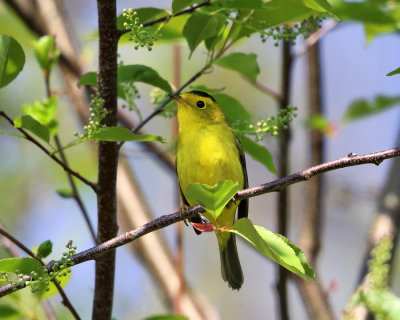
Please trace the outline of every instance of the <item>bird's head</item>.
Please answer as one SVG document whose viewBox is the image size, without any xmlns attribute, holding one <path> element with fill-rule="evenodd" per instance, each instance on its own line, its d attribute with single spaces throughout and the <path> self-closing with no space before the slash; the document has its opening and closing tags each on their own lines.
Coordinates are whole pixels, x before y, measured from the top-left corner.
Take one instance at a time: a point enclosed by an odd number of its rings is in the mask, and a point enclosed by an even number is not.
<svg viewBox="0 0 400 320">
<path fill-rule="evenodd" d="M 178 119 L 180 126 L 210 125 L 218 123 L 226 123 L 225 116 L 219 105 L 212 96 L 205 92 L 194 90 L 180 95 L 170 95 L 170 97 L 176 101 L 178 105 Z"/>
</svg>

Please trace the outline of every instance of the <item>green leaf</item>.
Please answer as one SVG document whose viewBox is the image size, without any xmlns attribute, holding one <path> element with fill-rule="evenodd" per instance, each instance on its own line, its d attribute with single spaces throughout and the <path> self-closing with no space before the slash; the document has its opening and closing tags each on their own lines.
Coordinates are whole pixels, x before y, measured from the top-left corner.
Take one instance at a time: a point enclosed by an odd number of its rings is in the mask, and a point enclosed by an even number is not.
<svg viewBox="0 0 400 320">
<path fill-rule="evenodd" d="M 16 309 L 16 308 L 9 304 L 1 304 L 0 307 L 0 311 L 1 319 L 4 320 L 14 320 L 21 319 L 22 317 L 20 310 Z"/>
<path fill-rule="evenodd" d="M 255 82 L 257 77 L 260 72 L 260 69 L 257 62 L 257 56 L 253 53 L 248 54 L 242 53 L 232 53 L 228 55 L 216 60 L 215 64 L 228 69 L 236 71 L 246 76 L 254 82 Z"/>
<path fill-rule="evenodd" d="M 60 56 L 60 50 L 56 47 L 54 36 L 46 35 L 33 42 L 34 52 L 37 59 L 43 71 L 50 72 L 56 64 Z"/>
<path fill-rule="evenodd" d="M 239 135 L 238 137 L 245 152 L 249 154 L 253 159 L 259 162 L 265 166 L 270 172 L 276 175 L 277 173 L 272 157 L 270 153 L 267 148 L 261 145 L 247 137 L 243 135 Z"/>
<path fill-rule="evenodd" d="M 344 121 L 353 121 L 363 117 L 375 114 L 379 112 L 384 111 L 392 107 L 398 106 L 400 103 L 400 96 L 391 97 L 383 96 L 376 96 L 373 100 L 369 101 L 370 100 L 359 100 L 352 103 L 347 110 L 343 117 Z"/>
<path fill-rule="evenodd" d="M 190 16 L 191 15 L 179 15 L 168 20 L 168 22 L 164 24 L 164 25 L 159 32 L 160 32 L 161 37 L 157 43 L 160 42 L 170 41 L 174 41 L 183 37 L 183 29 L 186 23 Z"/>
<path fill-rule="evenodd" d="M 268 2 L 265 8 L 260 9 L 256 9 L 251 17 L 250 23 L 253 27 L 258 28 L 262 25 L 271 27 L 276 25 L 294 22 L 300 22 L 306 19 L 315 14 L 319 14 L 316 11 L 304 5 L 303 1 L 295 0 L 297 1 L 289 0 L 273 0 Z"/>
<path fill-rule="evenodd" d="M 253 9 L 262 8 L 263 6 L 263 1 L 261 0 L 224 0 L 220 1 L 215 1 L 223 7 L 225 8 L 238 9 Z"/>
<path fill-rule="evenodd" d="M 325 0 L 303 0 L 303 3 L 308 7 L 316 11 L 323 13 L 329 13 L 333 15 L 335 13 L 333 13 L 331 5 Z"/>
<path fill-rule="evenodd" d="M 252 245 L 264 255 L 294 273 L 307 280 L 308 277 L 315 278 L 312 268 L 306 263 L 304 255 L 297 247 L 292 244 L 285 238 L 259 226 L 254 226 L 250 220 L 246 218 L 242 218 L 237 221 L 229 231 L 237 234 L 242 237 Z"/>
<path fill-rule="evenodd" d="M 4 272 L 13 273 L 18 271 L 18 274 L 30 275 L 32 271 L 36 272 L 40 277 L 43 273 L 44 268 L 36 259 L 29 257 L 22 258 L 16 258 L 0 259 L 0 272 Z"/>
<path fill-rule="evenodd" d="M 92 86 L 94 87 L 98 87 L 97 74 L 96 72 L 88 72 L 81 76 L 81 77 L 77 85 L 79 89 L 83 85 Z"/>
<path fill-rule="evenodd" d="M 233 197 L 240 189 L 238 183 L 228 180 L 221 182 L 219 182 L 213 186 L 197 183 L 191 184 L 187 189 L 186 194 L 186 198 L 190 200 L 194 203 L 201 205 L 211 216 L 211 221 L 214 225 L 218 217 L 225 207 Z"/>
<path fill-rule="evenodd" d="M 100 141 L 100 140 L 105 141 L 157 141 L 165 143 L 165 139 L 159 136 L 151 135 L 137 135 L 133 133 L 128 129 L 123 127 L 117 126 L 112 127 L 107 127 L 102 129 L 94 134 L 94 139 Z"/>
<path fill-rule="evenodd" d="M 160 88 L 168 93 L 172 93 L 171 85 L 164 79 L 159 76 L 158 72 L 150 67 L 143 65 L 121 65 L 118 69 L 118 82 L 142 82 Z"/>
<path fill-rule="evenodd" d="M 73 196 L 73 191 L 69 188 L 60 188 L 56 190 L 57 194 L 63 198 L 72 198 Z"/>
<path fill-rule="evenodd" d="M 39 123 L 39 122 L 32 117 L 28 115 L 24 115 L 18 117 L 14 119 L 14 126 L 17 128 L 21 128 L 26 129 L 30 131 L 48 143 L 49 143 L 50 135 L 48 128 Z"/>
<path fill-rule="evenodd" d="M 183 29 L 183 35 L 187 42 L 190 49 L 190 56 L 201 42 L 207 38 L 211 38 L 217 34 L 221 26 L 221 22 L 222 20 L 220 15 L 213 15 L 197 12 L 195 12 L 187 21 Z"/>
<path fill-rule="evenodd" d="M 190 319 L 184 316 L 175 315 L 171 314 L 166 314 L 168 315 L 156 315 L 148 317 L 147 317 L 143 320 L 188 320 Z"/>
<path fill-rule="evenodd" d="M 288 240 L 287 238 L 280 234 L 277 234 L 260 226 L 255 225 L 254 227 L 266 243 L 268 243 L 269 247 L 278 254 L 281 261 L 283 261 L 285 267 L 289 270 L 293 272 L 306 279 L 309 277 L 315 280 L 315 275 L 314 271 L 311 266 L 308 265 L 307 260 L 303 251 Z"/>
<path fill-rule="evenodd" d="M 395 20 L 389 13 L 382 9 L 377 6 L 372 5 L 369 1 L 355 2 L 348 2 L 340 0 L 331 0 L 330 3 L 332 6 L 335 13 L 339 18 L 339 19 L 344 21 L 349 20 L 353 20 L 360 21 L 365 23 L 380 24 L 395 24 Z"/>
<path fill-rule="evenodd" d="M 39 245 L 36 256 L 40 259 L 45 258 L 51 254 L 53 246 L 53 243 L 49 240 L 47 240 L 45 241 Z"/>
<path fill-rule="evenodd" d="M 53 96 L 48 99 L 42 102 L 36 101 L 32 104 L 26 104 L 22 106 L 23 113 L 30 116 L 36 120 L 41 124 L 47 127 L 51 136 L 53 136 L 57 133 L 58 127 L 58 122 L 55 118 L 57 106 L 58 98 L 57 96 Z"/>
<path fill-rule="evenodd" d="M 150 67 L 143 65 L 120 65 L 118 68 L 118 83 L 125 82 L 142 82 L 160 88 L 168 93 L 172 93 L 172 89 L 169 83 L 159 75 L 157 71 L 156 71 Z M 87 85 L 95 87 L 98 87 L 97 76 L 96 72 L 90 72 L 83 75 L 78 83 L 79 88 L 83 85 Z M 125 99 L 122 88 L 118 88 L 118 97 Z"/>
<path fill-rule="evenodd" d="M 173 14 L 175 14 L 180 11 L 188 7 L 193 5 L 195 3 L 199 3 L 202 1 L 194 0 L 173 0 L 172 5 L 172 10 Z"/>
<path fill-rule="evenodd" d="M 0 38 L 0 88 L 5 86 L 15 79 L 22 70 L 24 66 L 25 62 L 25 55 L 23 50 L 19 43 L 13 38 L 5 35 L 1 35 Z"/>
<path fill-rule="evenodd" d="M 398 74 L 400 74 L 400 67 L 388 73 L 386 76 L 392 76 Z"/>
</svg>

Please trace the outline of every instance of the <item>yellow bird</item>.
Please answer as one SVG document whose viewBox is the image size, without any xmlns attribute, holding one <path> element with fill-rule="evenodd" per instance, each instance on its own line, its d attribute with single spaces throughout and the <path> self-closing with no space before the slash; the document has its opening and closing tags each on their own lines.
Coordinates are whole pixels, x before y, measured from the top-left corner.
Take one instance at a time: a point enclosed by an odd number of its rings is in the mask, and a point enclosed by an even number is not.
<svg viewBox="0 0 400 320">
<path fill-rule="evenodd" d="M 176 149 L 176 165 L 178 178 L 184 203 L 192 206 L 197 204 L 187 200 L 185 196 L 189 185 L 195 183 L 214 185 L 219 182 L 227 180 L 237 181 L 241 189 L 248 187 L 248 181 L 244 154 L 239 141 L 232 129 L 228 125 L 224 114 L 220 107 L 212 96 L 204 92 L 195 90 L 178 96 L 169 95 L 178 103 L 179 134 Z M 239 289 L 243 282 L 243 274 L 238 256 L 235 235 L 228 232 L 222 232 L 216 229 L 216 233 L 220 251 L 222 276 L 232 289 Z M 217 224 L 221 227 L 231 227 L 235 219 L 235 213 L 238 206 L 238 218 L 247 217 L 248 213 L 248 199 L 235 203 L 231 203 L 227 205 L 217 220 Z"/>
</svg>

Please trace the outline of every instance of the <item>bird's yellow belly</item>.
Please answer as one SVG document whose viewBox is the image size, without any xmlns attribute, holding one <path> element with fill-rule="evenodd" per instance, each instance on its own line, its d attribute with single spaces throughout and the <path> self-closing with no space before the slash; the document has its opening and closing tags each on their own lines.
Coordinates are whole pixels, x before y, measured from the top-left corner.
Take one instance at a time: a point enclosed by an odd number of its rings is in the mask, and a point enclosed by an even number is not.
<svg viewBox="0 0 400 320">
<path fill-rule="evenodd" d="M 221 135 L 216 135 L 212 133 L 206 136 L 197 134 L 196 136 L 188 137 L 182 136 L 178 142 L 179 146 L 177 153 L 177 170 L 179 182 L 184 196 L 189 185 L 196 182 L 203 184 L 214 185 L 219 182 L 227 180 L 231 180 L 238 183 L 242 189 L 244 181 L 243 174 L 243 170 L 240 161 L 239 152 L 235 143 L 233 133 L 231 139 L 221 139 Z M 189 204 L 194 205 L 194 204 L 189 201 Z"/>
</svg>

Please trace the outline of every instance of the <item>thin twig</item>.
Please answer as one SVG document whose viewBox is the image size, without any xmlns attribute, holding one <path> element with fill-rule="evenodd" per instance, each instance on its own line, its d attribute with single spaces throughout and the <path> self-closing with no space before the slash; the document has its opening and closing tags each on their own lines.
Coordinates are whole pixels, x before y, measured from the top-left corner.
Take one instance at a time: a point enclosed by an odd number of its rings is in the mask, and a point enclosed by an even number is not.
<svg viewBox="0 0 400 320">
<path fill-rule="evenodd" d="M 42 266 L 46 266 L 44 262 L 40 259 L 36 257 L 36 256 L 33 252 L 17 239 L 10 234 L 4 229 L 0 226 L 0 234 L 12 242 L 23 251 L 30 256 L 39 262 Z M 53 283 L 57 288 L 63 300 L 62 301 L 66 308 L 68 308 L 76 320 L 80 319 L 79 315 L 68 298 L 64 291 L 60 285 L 55 279 L 52 280 Z"/>
<path fill-rule="evenodd" d="M 167 16 L 159 18 L 154 20 L 148 21 L 142 24 L 144 28 L 145 27 L 151 26 L 161 22 L 165 22 L 173 17 L 179 16 L 188 13 L 190 13 L 201 7 L 209 5 L 211 5 L 211 1 L 209 0 L 189 8 L 183 10 L 175 14 L 168 14 Z M 118 35 L 119 37 L 123 35 L 124 34 L 129 32 L 129 30 L 118 30 Z"/>
<path fill-rule="evenodd" d="M 69 183 L 70 186 L 72 190 L 72 196 L 73 198 L 76 202 L 83 216 L 87 226 L 93 239 L 94 243 L 96 243 L 96 234 L 93 226 L 90 220 L 88 212 L 84 204 L 77 187 L 71 173 L 67 172 L 67 176 Z M 56 143 L 56 144 L 58 151 L 59 149 L 60 156 L 63 162 L 68 166 L 68 162 L 66 156 L 59 138 L 56 134 L 54 138 Z"/>
<path fill-rule="evenodd" d="M 249 83 L 262 92 L 270 96 L 279 102 L 282 101 L 282 94 L 267 87 L 263 84 L 257 81 L 252 81 L 249 77 L 245 76 L 242 76 L 242 78 L 249 82 Z"/>
<path fill-rule="evenodd" d="M 17 128 L 17 130 L 21 132 L 25 137 L 26 139 L 34 144 L 38 147 L 46 154 L 57 163 L 67 172 L 71 174 L 80 180 L 84 183 L 89 186 L 97 193 L 97 185 L 94 183 L 88 180 L 79 174 L 78 172 L 74 171 L 70 168 L 62 161 L 53 154 L 47 149 L 38 141 L 22 128 Z M 14 123 L 13 121 L 4 111 L 0 111 L 0 116 L 4 117 L 14 128 Z"/>
<path fill-rule="evenodd" d="M 395 148 L 359 156 L 349 153 L 349 155 L 336 160 L 318 165 L 298 172 L 283 178 L 279 179 L 254 187 L 239 191 L 234 197 L 236 201 L 257 196 L 268 193 L 280 191 L 290 185 L 304 181 L 310 180 L 313 176 L 342 168 L 366 164 L 374 164 L 378 166 L 382 161 L 396 157 L 400 157 L 400 148 Z M 182 220 L 187 219 L 191 219 L 206 211 L 200 206 L 189 207 L 187 213 L 183 214 L 179 211 L 166 215 L 160 217 L 140 227 L 122 234 L 116 237 L 91 248 L 74 255 L 71 259 L 75 265 L 92 260 L 97 259 L 105 253 L 116 248 L 131 242 L 149 233 L 160 229 Z M 8 284 L 0 287 L 0 297 L 7 295 L 13 291 L 11 285 Z M 45 266 L 49 271 L 54 267 L 55 263 L 62 263 L 59 261 L 52 261 Z M 25 286 L 19 286 L 19 290 Z"/>
</svg>

